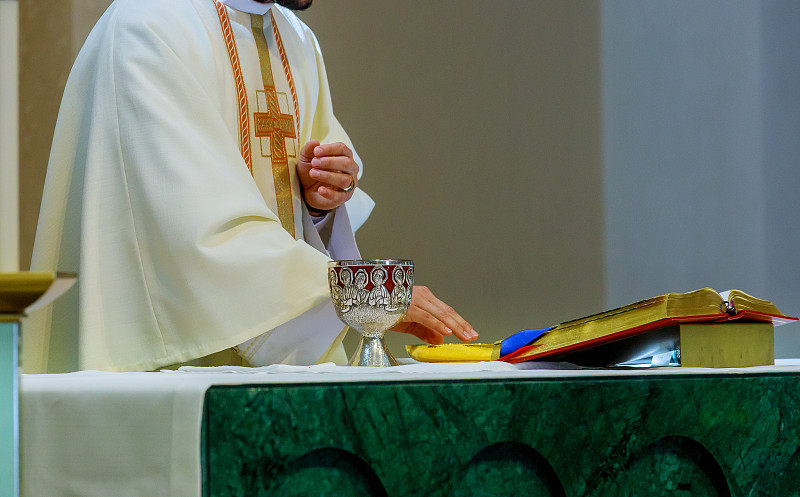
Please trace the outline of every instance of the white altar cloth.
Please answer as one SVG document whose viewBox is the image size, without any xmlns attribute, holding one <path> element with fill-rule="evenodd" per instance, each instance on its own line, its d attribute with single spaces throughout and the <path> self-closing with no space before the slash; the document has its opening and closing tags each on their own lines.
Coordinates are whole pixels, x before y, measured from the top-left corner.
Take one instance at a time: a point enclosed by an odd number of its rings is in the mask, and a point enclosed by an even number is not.
<svg viewBox="0 0 800 497">
<path fill-rule="evenodd" d="M 115 497 L 142 496 L 197 497 L 201 495 L 200 432 L 205 391 L 213 385 L 248 384 L 278 384 L 311 382 L 388 381 L 518 378 L 559 378 L 660 375 L 800 372 L 800 360 L 783 360 L 774 366 L 736 369 L 658 368 L 643 370 L 593 370 L 527 369 L 532 363 L 515 366 L 499 362 L 468 364 L 413 364 L 381 369 L 337 367 L 330 364 L 307 367 L 277 365 L 264 368 L 187 368 L 180 372 L 114 373 L 90 371 L 65 374 L 23 375 L 21 381 L 21 431 L 22 495 L 26 497 Z"/>
</svg>

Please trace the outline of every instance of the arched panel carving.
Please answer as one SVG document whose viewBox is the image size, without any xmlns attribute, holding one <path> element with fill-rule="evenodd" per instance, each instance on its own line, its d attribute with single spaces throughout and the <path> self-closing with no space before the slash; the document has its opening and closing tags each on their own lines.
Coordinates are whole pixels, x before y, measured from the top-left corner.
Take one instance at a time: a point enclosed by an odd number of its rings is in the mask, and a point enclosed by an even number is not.
<svg viewBox="0 0 800 497">
<path fill-rule="evenodd" d="M 481 496 L 487 497 L 515 495 L 565 497 L 565 491 L 557 474 L 546 458 L 533 448 L 523 443 L 507 441 L 493 444 L 483 449 L 471 459 L 460 473 L 460 477 L 454 481 L 451 493 L 452 497 Z"/>
<path fill-rule="evenodd" d="M 682 436 L 666 436 L 627 457 L 612 458 L 605 466 L 595 482 L 588 482 L 595 491 L 588 493 L 601 495 L 634 496 L 647 495 L 653 497 L 731 497 L 731 492 L 723 470 L 712 453 L 696 440 Z"/>
<path fill-rule="evenodd" d="M 322 448 L 308 452 L 286 465 L 286 470 L 272 482 L 263 482 L 267 495 L 278 495 L 282 497 L 321 496 L 329 496 L 356 495 L 374 497 L 387 497 L 387 493 L 373 469 L 360 457 L 346 450 L 335 448 Z"/>
<path fill-rule="evenodd" d="M 800 447 L 793 454 L 782 475 L 779 480 L 778 497 L 800 497 Z"/>
</svg>

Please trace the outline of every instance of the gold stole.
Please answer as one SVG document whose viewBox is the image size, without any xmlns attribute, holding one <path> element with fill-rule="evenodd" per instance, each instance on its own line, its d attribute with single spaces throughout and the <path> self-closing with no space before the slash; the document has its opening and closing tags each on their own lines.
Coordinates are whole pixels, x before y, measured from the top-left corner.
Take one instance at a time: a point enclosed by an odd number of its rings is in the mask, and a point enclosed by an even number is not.
<svg viewBox="0 0 800 497">
<path fill-rule="evenodd" d="M 282 226 L 291 235 L 297 239 L 297 231 L 295 224 L 291 177 L 289 167 L 286 141 L 291 139 L 294 152 L 298 153 L 297 139 L 299 138 L 299 117 L 296 125 L 295 116 L 299 116 L 299 106 L 295 87 L 283 44 L 271 9 L 270 18 L 285 75 L 291 92 L 294 106 L 294 116 L 289 112 L 285 113 L 281 111 L 272 70 L 267 42 L 264 33 L 264 16 L 250 14 L 252 29 L 258 53 L 266 107 L 254 113 L 254 136 L 262 141 L 269 140 L 269 155 L 262 153 L 271 163 L 271 167 L 278 214 Z M 226 7 L 218 1 L 214 1 L 217 10 L 234 76 L 237 95 L 240 149 L 243 158 L 249 170 L 253 175 L 252 154 L 248 98 L 237 51 Z"/>
</svg>

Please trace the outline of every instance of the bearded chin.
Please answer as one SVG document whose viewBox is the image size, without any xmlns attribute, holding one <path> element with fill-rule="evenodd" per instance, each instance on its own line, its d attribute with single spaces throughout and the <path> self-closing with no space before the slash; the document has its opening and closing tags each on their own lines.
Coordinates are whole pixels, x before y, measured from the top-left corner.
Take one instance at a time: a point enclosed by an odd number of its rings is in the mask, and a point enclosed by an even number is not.
<svg viewBox="0 0 800 497">
<path fill-rule="evenodd" d="M 312 0 L 275 0 L 275 3 L 292 10 L 304 10 L 311 6 Z"/>
</svg>

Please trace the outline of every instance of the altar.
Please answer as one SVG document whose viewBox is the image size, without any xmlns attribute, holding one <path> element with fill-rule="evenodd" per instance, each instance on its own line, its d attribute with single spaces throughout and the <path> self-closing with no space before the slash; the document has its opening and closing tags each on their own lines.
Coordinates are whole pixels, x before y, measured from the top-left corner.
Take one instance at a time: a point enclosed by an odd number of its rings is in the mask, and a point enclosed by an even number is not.
<svg viewBox="0 0 800 497">
<path fill-rule="evenodd" d="M 561 496 L 684 495 L 691 496 L 798 495 L 800 484 L 800 362 L 784 360 L 774 366 L 736 369 L 662 368 L 643 370 L 525 370 L 503 363 L 412 365 L 366 371 L 362 368 L 273 366 L 259 371 L 239 369 L 146 373 L 83 372 L 59 375 L 24 375 L 21 382 L 22 495 L 204 496 L 329 495 L 546 495 Z"/>
</svg>

